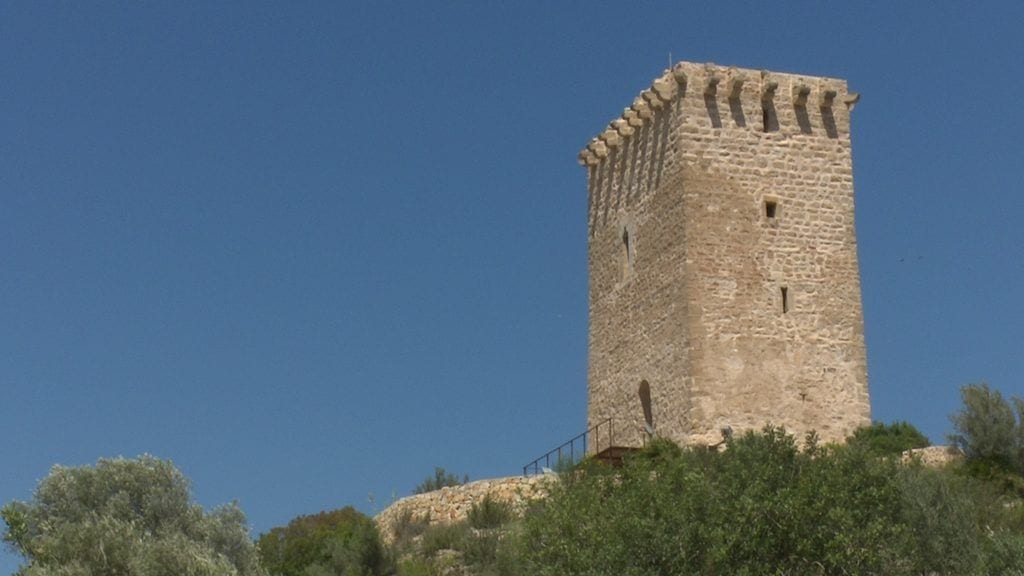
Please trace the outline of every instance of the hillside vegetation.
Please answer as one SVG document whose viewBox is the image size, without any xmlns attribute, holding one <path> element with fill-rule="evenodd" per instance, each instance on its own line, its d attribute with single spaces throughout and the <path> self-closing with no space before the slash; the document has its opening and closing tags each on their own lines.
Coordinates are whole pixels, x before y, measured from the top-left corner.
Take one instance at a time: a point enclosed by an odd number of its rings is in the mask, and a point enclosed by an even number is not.
<svg viewBox="0 0 1024 576">
<path fill-rule="evenodd" d="M 147 457 L 133 461 L 102 461 L 95 467 L 57 468 L 41 483 L 32 502 L 10 502 L 0 513 L 7 527 L 2 538 L 26 559 L 21 575 L 221 575 L 264 574 L 288 576 L 375 575 L 423 576 L 457 574 L 488 576 L 521 575 L 812 575 L 853 574 L 920 575 L 1024 575 L 1024 400 L 1006 399 L 982 384 L 963 388 L 964 406 L 954 417 L 951 440 L 965 457 L 939 469 L 903 461 L 901 453 L 930 443 L 909 423 L 875 424 L 857 431 L 844 445 L 820 445 L 813 435 L 798 440 L 777 427 L 726 439 L 726 450 L 679 446 L 658 438 L 615 469 L 589 459 L 562 473 L 547 497 L 519 515 L 489 498 L 476 503 L 465 522 L 430 526 L 410 516 L 401 519 L 392 545 L 385 546 L 372 520 L 351 508 L 300 517 L 261 536 L 255 546 L 244 535 L 244 518 L 234 506 L 208 514 L 191 502 L 186 481 L 170 464 Z M 458 483 L 458 477 L 437 469 L 416 491 Z"/>
</svg>

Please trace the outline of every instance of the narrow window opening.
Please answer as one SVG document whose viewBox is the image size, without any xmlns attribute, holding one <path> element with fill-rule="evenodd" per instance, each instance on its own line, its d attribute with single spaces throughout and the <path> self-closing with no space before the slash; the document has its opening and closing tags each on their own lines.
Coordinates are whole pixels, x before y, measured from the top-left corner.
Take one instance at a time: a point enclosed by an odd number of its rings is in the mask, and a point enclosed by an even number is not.
<svg viewBox="0 0 1024 576">
<path fill-rule="evenodd" d="M 765 200 L 765 213 L 766 217 L 770 220 L 775 220 L 777 213 L 778 202 L 774 200 Z"/>
<path fill-rule="evenodd" d="M 628 277 L 632 271 L 633 263 L 633 249 L 628 229 L 624 228 L 622 236 L 623 248 L 623 278 Z"/>
<path fill-rule="evenodd" d="M 774 105 L 770 100 L 764 100 L 762 103 L 762 127 L 764 132 L 774 132 L 779 130 L 779 126 Z"/>
<path fill-rule="evenodd" d="M 650 437 L 654 437 L 654 428 L 650 386 L 647 380 L 642 380 L 638 390 L 644 417 L 644 427 L 646 434 Z"/>
<path fill-rule="evenodd" d="M 786 287 L 781 287 L 781 298 L 782 310 L 783 314 L 788 313 L 789 309 L 788 288 Z"/>
</svg>

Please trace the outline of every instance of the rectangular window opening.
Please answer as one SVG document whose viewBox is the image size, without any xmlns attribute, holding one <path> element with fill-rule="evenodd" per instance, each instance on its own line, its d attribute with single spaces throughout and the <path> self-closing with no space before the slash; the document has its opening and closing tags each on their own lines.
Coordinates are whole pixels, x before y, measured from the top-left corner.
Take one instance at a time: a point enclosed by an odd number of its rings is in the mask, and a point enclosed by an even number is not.
<svg viewBox="0 0 1024 576">
<path fill-rule="evenodd" d="M 628 278 L 632 273 L 634 261 L 634 255 L 632 243 L 629 234 L 628 229 L 624 229 L 622 234 L 623 250 L 623 264 L 622 269 L 623 279 Z"/>
<path fill-rule="evenodd" d="M 765 214 L 767 218 L 771 220 L 776 218 L 778 202 L 774 200 L 765 200 Z"/>
<path fill-rule="evenodd" d="M 762 102 L 762 124 L 763 132 L 773 132 L 779 129 L 777 120 L 775 116 L 775 110 L 773 104 L 770 102 Z"/>
<path fill-rule="evenodd" d="M 788 287 L 781 287 L 781 298 L 782 310 L 783 314 L 788 313 L 789 309 L 788 291 Z"/>
</svg>

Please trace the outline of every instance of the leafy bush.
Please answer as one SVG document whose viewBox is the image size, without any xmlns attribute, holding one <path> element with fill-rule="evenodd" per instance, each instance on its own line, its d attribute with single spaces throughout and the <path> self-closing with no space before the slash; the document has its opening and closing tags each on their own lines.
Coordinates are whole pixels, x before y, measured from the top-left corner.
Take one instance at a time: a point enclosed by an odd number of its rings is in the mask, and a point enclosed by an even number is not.
<svg viewBox="0 0 1024 576">
<path fill-rule="evenodd" d="M 468 475 L 464 475 L 461 480 L 457 475 L 448 472 L 442 467 L 436 467 L 433 476 L 425 478 L 423 482 L 416 486 L 414 490 L 414 494 L 421 494 L 437 490 L 446 487 L 458 486 L 467 483 L 469 479 Z"/>
<path fill-rule="evenodd" d="M 453 564 L 462 564 L 467 569 L 460 573 L 472 574 L 476 576 L 514 576 L 527 573 L 522 571 L 521 558 L 516 547 L 512 545 L 505 532 L 490 530 L 478 530 L 471 527 L 467 521 L 432 526 L 425 531 L 420 544 L 419 557 L 408 558 L 400 563 L 399 575 L 442 574 L 452 573 Z M 438 555 L 442 551 L 454 552 L 454 555 Z"/>
<path fill-rule="evenodd" d="M 18 573 L 24 576 L 110 574 L 129 574 L 141 576 L 186 575 L 257 575 L 263 573 L 242 512 L 234 503 L 208 513 L 192 501 L 188 481 L 172 463 L 147 456 L 134 459 L 102 459 L 94 466 L 70 467 L 55 466 L 39 484 L 31 502 L 11 502 L 0 510 L 0 516 L 7 525 L 2 538 L 29 562 Z"/>
<path fill-rule="evenodd" d="M 994 486 L 998 486 L 1002 493 L 1015 496 L 1019 498 L 1024 498 L 1024 476 L 993 460 L 978 458 L 970 459 L 953 469 L 957 473 L 986 482 Z"/>
<path fill-rule="evenodd" d="M 1024 576 L 1024 532 L 1013 533 L 1005 532 L 1000 532 L 995 534 L 988 540 L 986 548 L 984 574 L 996 574 L 1008 576 Z"/>
<path fill-rule="evenodd" d="M 498 501 L 487 495 L 484 499 L 479 502 L 473 504 L 468 514 L 468 521 L 471 527 L 477 529 L 486 529 L 497 528 L 509 522 L 513 516 L 511 508 L 507 503 Z"/>
<path fill-rule="evenodd" d="M 483 534 L 475 533 L 471 533 L 462 543 L 461 549 L 465 563 L 472 566 L 492 565 L 497 561 L 500 538 L 497 534 L 491 533 Z"/>
<path fill-rule="evenodd" d="M 388 573 L 392 567 L 372 520 L 352 507 L 342 509 L 294 518 L 287 526 L 274 528 L 267 533 L 260 536 L 258 542 L 260 556 L 266 569 L 272 576 L 316 576 L 332 574 L 343 575 L 375 575 Z"/>
<path fill-rule="evenodd" d="M 976 519 L 980 516 L 988 516 L 993 510 L 987 502 L 986 487 L 970 479 L 918 465 L 901 468 L 899 478 L 903 496 L 904 509 L 902 517 L 913 543 L 908 549 L 914 563 L 923 573 L 952 574 L 973 574 L 984 561 L 985 535 Z"/>
<path fill-rule="evenodd" d="M 470 535 L 469 526 L 464 522 L 446 524 L 439 524 L 431 526 L 423 533 L 421 544 L 422 553 L 427 556 L 431 556 L 442 550 L 462 550 L 464 542 Z"/>
<path fill-rule="evenodd" d="M 906 422 L 896 422 L 888 425 L 880 422 L 875 422 L 868 426 L 859 427 L 847 440 L 847 444 L 861 448 L 876 456 L 897 456 L 908 450 L 918 448 L 924 448 L 930 445 L 930 440 L 914 426 Z"/>
<path fill-rule="evenodd" d="M 400 514 L 392 528 L 392 532 L 394 536 L 393 547 L 397 550 L 402 551 L 408 549 L 414 539 L 422 534 L 427 528 L 429 524 L 425 518 L 417 518 L 413 515 L 411 510 L 405 510 Z"/>
<path fill-rule="evenodd" d="M 812 436 L 803 450 L 782 430 L 770 428 L 727 440 L 727 449 L 721 453 L 698 449 L 670 450 L 663 446 L 628 460 L 621 469 L 590 466 L 559 486 L 524 520 L 520 551 L 523 573 L 547 575 L 656 574 L 803 574 L 978 574 L 988 564 L 1006 566 L 1015 562 L 1019 533 L 1001 520 L 977 481 L 919 467 L 903 467 L 893 458 L 878 458 L 856 446 L 818 446 Z"/>
<path fill-rule="evenodd" d="M 962 450 L 969 460 L 984 462 L 1018 474 L 1024 474 L 1024 400 L 1016 397 L 1012 398 L 1013 407 L 997 390 L 992 390 L 984 383 L 966 385 L 961 390 L 963 405 L 960 411 L 951 416 L 955 432 L 948 438 Z"/>
<path fill-rule="evenodd" d="M 397 576 L 432 576 L 436 573 L 430 562 L 426 559 L 414 557 L 405 557 L 398 561 L 397 572 Z"/>
</svg>

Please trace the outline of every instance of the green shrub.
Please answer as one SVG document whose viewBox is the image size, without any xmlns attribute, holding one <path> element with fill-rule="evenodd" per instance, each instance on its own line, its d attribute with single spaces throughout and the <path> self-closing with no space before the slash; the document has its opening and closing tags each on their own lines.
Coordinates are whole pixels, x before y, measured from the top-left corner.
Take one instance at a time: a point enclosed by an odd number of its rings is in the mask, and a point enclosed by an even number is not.
<svg viewBox="0 0 1024 576">
<path fill-rule="evenodd" d="M 476 576 L 515 576 L 528 573 L 522 570 L 522 559 L 514 539 L 509 537 L 507 531 L 485 530 L 472 529 L 466 521 L 452 524 L 432 526 L 424 533 L 420 548 L 420 559 L 424 564 L 414 564 L 404 570 L 416 574 L 441 573 L 445 574 L 452 573 L 453 565 L 462 564 L 466 569 L 463 573 L 472 574 Z M 458 552 L 457 556 L 437 555 L 442 550 Z"/>
<path fill-rule="evenodd" d="M 465 563 L 472 566 L 493 565 L 497 559 L 500 537 L 494 533 L 469 533 L 467 537 L 461 544 L 461 549 Z"/>
<path fill-rule="evenodd" d="M 950 416 L 955 430 L 948 438 L 961 449 L 969 460 L 986 462 L 1003 469 L 1024 475 L 1024 400 L 1014 397 L 1011 404 L 996 390 L 991 390 L 986 383 L 965 385 L 961 390 L 963 405 L 960 411 Z"/>
<path fill-rule="evenodd" d="M 263 565 L 272 576 L 316 576 L 329 574 L 362 575 L 376 575 L 390 573 L 391 561 L 381 542 L 374 523 L 371 519 L 350 506 L 342 509 L 294 518 L 287 526 L 274 528 L 258 538 L 259 552 Z"/>
<path fill-rule="evenodd" d="M 977 521 L 979 514 L 987 515 L 985 487 L 969 479 L 919 465 L 914 465 L 900 469 L 899 483 L 903 493 L 903 512 L 901 516 L 913 545 L 908 548 L 914 564 L 924 573 L 953 574 L 972 574 L 984 561 L 983 541 L 985 537 Z"/>
<path fill-rule="evenodd" d="M 436 467 L 433 476 L 425 478 L 423 482 L 416 486 L 414 490 L 414 494 L 421 494 L 437 490 L 446 487 L 458 486 L 467 483 L 469 479 L 468 475 L 464 475 L 461 480 L 457 475 L 447 472 L 443 467 Z"/>
<path fill-rule="evenodd" d="M 648 441 L 642 449 L 635 453 L 628 456 L 630 458 L 637 458 L 655 461 L 670 461 L 679 458 L 682 454 L 682 448 L 677 444 L 670 440 L 659 437 L 654 437 Z"/>
<path fill-rule="evenodd" d="M 1006 576 L 1024 576 L 1024 532 L 1011 533 L 1007 532 L 1000 532 L 990 536 L 986 542 L 986 561 L 984 569 L 984 574 L 996 574 Z"/>
<path fill-rule="evenodd" d="M 417 518 L 412 514 L 411 510 L 405 510 L 398 516 L 392 529 L 394 537 L 393 548 L 400 552 L 407 551 L 416 537 L 420 536 L 427 528 L 429 524 L 425 518 Z"/>
<path fill-rule="evenodd" d="M 858 428 L 847 440 L 848 445 L 861 448 L 876 456 L 897 456 L 910 449 L 930 447 L 930 440 L 911 424 L 902 421 L 889 424 L 875 422 L 870 425 Z"/>
<path fill-rule="evenodd" d="M 442 550 L 462 550 L 466 539 L 470 534 L 470 527 L 464 522 L 447 524 L 439 524 L 431 526 L 424 531 L 421 543 L 422 554 L 429 557 Z"/>
<path fill-rule="evenodd" d="M 429 561 L 422 558 L 408 557 L 398 561 L 397 572 L 397 576 L 434 576 L 436 572 Z"/>
<path fill-rule="evenodd" d="M 1014 471 L 1008 469 L 1002 464 L 993 460 L 981 458 L 969 459 L 961 465 L 954 468 L 955 471 L 967 476 L 984 481 L 999 487 L 1002 493 L 1014 495 L 1019 498 L 1024 498 L 1024 476 Z"/>
<path fill-rule="evenodd" d="M 489 529 L 499 527 L 509 522 L 513 516 L 511 508 L 509 504 L 495 500 L 488 494 L 484 499 L 479 502 L 473 504 L 468 514 L 468 520 L 471 527 L 477 529 Z"/>
<path fill-rule="evenodd" d="M 812 437 L 803 451 L 783 430 L 770 428 L 728 440 L 726 451 L 656 449 L 663 456 L 629 458 L 621 469 L 589 468 L 552 489 L 551 496 L 524 519 L 520 561 L 523 573 L 550 575 L 730 574 L 735 575 L 790 574 L 871 574 L 906 575 L 928 573 L 979 574 L 991 556 L 1006 566 L 1016 559 L 1016 535 L 997 515 L 975 481 L 920 467 L 904 468 L 893 458 L 879 458 L 856 446 L 817 446 Z"/>
<path fill-rule="evenodd" d="M 497 549 L 493 561 L 489 564 L 475 564 L 478 576 L 520 576 L 528 573 L 523 570 L 522 554 L 521 550 L 524 544 L 520 537 L 518 527 L 508 530 L 503 531 L 497 541 Z"/>
</svg>

